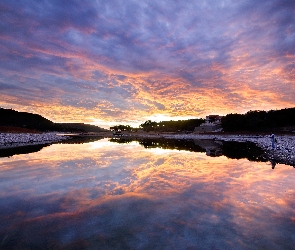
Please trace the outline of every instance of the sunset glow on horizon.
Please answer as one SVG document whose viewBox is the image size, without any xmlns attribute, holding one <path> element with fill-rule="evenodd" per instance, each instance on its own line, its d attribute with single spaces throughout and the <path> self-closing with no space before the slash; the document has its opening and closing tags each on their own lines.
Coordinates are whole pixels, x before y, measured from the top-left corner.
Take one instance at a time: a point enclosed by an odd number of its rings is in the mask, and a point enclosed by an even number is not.
<svg viewBox="0 0 295 250">
<path fill-rule="evenodd" d="M 107 127 L 121 123 L 137 126 L 147 120 L 174 120 L 194 118 L 202 118 L 210 114 L 244 113 L 250 110 L 270 110 L 295 107 L 295 1 L 286 0 L 246 1 L 217 0 L 175 1 L 135 1 L 129 0 L 97 1 L 15 1 L 3 0 L 0 4 L 0 107 L 39 114 L 55 122 L 82 122 Z"/>
</svg>

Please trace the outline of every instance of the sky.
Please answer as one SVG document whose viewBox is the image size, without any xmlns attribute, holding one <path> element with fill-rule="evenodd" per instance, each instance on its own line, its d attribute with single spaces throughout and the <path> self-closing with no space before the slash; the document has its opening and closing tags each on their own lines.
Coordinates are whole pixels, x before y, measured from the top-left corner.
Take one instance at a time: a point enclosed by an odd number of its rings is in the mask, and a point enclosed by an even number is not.
<svg viewBox="0 0 295 250">
<path fill-rule="evenodd" d="M 24 0 L 20 1 L 0 0 L 0 107 L 35 113 L 39 114 L 55 122 L 83 122 L 105 127 L 120 124 L 127 124 L 137 126 L 147 120 L 157 121 L 202 118 L 210 114 L 244 113 L 250 110 L 271 110 L 295 107 L 295 0 L 223 0 L 193 0 L 189 1 L 167 0 L 91 0 L 87 1 L 73 0 L 69 1 L 51 0 Z"/>
</svg>

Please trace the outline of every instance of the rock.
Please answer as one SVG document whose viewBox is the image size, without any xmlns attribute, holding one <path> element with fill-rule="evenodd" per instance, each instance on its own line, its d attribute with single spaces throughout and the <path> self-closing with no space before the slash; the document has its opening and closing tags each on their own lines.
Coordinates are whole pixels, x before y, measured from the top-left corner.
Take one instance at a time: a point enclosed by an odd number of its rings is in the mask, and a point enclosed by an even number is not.
<svg viewBox="0 0 295 250">
<path fill-rule="evenodd" d="M 8 146 L 11 147 L 23 146 L 27 144 L 29 145 L 36 144 L 42 144 L 46 143 L 57 142 L 63 140 L 68 139 L 68 137 L 57 135 L 55 134 L 57 133 L 46 133 L 36 134 L 20 133 L 16 134 L 10 133 L 0 133 L 0 148 L 4 148 Z"/>
</svg>

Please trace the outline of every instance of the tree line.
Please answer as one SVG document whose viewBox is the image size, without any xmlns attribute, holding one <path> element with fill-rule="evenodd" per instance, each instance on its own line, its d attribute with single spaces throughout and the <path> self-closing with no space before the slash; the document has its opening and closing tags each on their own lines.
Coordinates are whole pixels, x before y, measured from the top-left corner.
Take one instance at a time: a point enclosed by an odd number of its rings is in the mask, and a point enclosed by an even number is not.
<svg viewBox="0 0 295 250">
<path fill-rule="evenodd" d="M 128 125 L 119 125 L 111 127 L 110 128 L 111 130 L 120 131 L 136 131 L 140 129 L 147 132 L 153 131 L 156 132 L 178 132 L 182 131 L 191 132 L 197 127 L 201 124 L 205 122 L 205 119 L 188 119 L 190 120 L 167 121 L 163 121 L 157 122 L 149 120 L 145 121 L 144 123 L 140 124 L 139 128 L 134 128 Z"/>
<path fill-rule="evenodd" d="M 203 119 L 188 119 L 190 120 L 166 121 L 157 122 L 153 122 L 150 120 L 146 121 L 146 122 L 141 124 L 140 127 L 141 128 L 145 131 L 150 132 L 148 131 L 163 132 L 178 132 L 182 131 L 191 132 L 197 127 L 206 121 Z"/>
<path fill-rule="evenodd" d="M 287 108 L 281 110 L 259 111 L 250 111 L 245 114 L 229 114 L 223 117 L 221 121 L 221 125 L 224 132 L 251 131 L 281 131 L 285 129 L 291 131 L 295 131 L 295 108 Z M 80 123 L 55 123 L 41 116 L 41 115 L 24 112 L 20 112 L 10 109 L 6 109 L 0 108 L 0 126 L 6 126 L 19 127 L 43 131 L 56 131 L 89 132 L 97 132 L 106 131 L 105 129 L 92 125 Z M 188 119 L 190 120 L 164 121 L 157 122 L 148 120 L 141 124 L 138 128 L 134 128 L 128 125 L 119 125 L 110 127 L 111 130 L 120 131 L 136 131 L 140 129 L 147 132 L 151 131 L 158 132 L 192 132 L 197 127 L 204 123 L 206 119 Z"/>
<path fill-rule="evenodd" d="M 225 132 L 244 131 L 280 131 L 288 127 L 295 129 L 295 108 L 287 108 L 281 110 L 259 111 L 250 111 L 245 114 L 228 114 L 222 118 L 222 127 Z"/>
<path fill-rule="evenodd" d="M 287 108 L 281 110 L 259 111 L 250 111 L 245 114 L 228 114 L 221 119 L 221 125 L 224 132 L 253 131 L 290 131 L 295 131 L 295 108 Z M 120 125 L 114 126 L 109 129 L 119 131 L 136 131 L 139 129 L 148 132 L 152 131 L 157 132 L 192 132 L 197 127 L 204 123 L 206 119 L 188 119 L 190 120 L 166 121 L 157 122 L 148 120 L 141 124 L 138 128 L 134 128 L 128 125 Z"/>
</svg>

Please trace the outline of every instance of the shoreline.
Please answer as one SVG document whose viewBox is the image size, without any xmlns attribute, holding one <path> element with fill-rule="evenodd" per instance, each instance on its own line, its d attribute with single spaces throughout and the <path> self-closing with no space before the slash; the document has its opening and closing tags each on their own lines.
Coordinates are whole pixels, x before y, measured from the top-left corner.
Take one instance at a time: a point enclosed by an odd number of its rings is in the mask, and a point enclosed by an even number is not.
<svg viewBox="0 0 295 250">
<path fill-rule="evenodd" d="M 281 163 L 295 167 L 295 135 L 291 134 L 286 134 L 276 135 L 275 149 L 272 148 L 270 135 L 260 134 L 224 134 L 220 133 L 216 134 L 197 134 L 193 133 L 187 134 L 157 133 L 135 132 L 137 133 L 129 133 L 123 134 L 116 138 L 126 138 L 135 140 L 140 139 L 166 139 L 189 140 L 207 140 L 224 141 L 245 142 L 249 142 L 253 143 L 262 149 L 265 153 L 267 159 L 276 163 Z M 54 143 L 68 140 L 75 137 L 75 135 L 67 134 L 62 134 L 58 132 L 51 132 L 49 133 L 0 133 L 0 150 L 3 149 L 34 145 L 38 145 Z M 107 138 L 113 138 L 114 136 L 109 132 L 104 132 L 102 133 L 98 133 L 91 135 L 77 135 L 76 136 L 83 137 L 101 136 Z"/>
<path fill-rule="evenodd" d="M 48 144 L 70 139 L 68 138 L 64 136 L 58 135 L 58 133 L 56 132 L 52 132 L 48 133 L 0 133 L 0 150 L 3 149 L 19 147 L 34 145 L 37 145 Z"/>
</svg>

